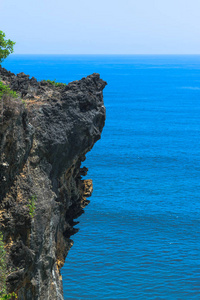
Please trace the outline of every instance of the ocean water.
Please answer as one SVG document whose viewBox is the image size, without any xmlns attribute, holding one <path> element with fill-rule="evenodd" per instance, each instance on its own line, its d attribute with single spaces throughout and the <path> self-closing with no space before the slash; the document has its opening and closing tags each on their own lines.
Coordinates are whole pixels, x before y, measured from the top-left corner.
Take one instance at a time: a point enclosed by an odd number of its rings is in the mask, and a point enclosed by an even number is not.
<svg viewBox="0 0 200 300">
<path fill-rule="evenodd" d="M 50 79 L 68 83 L 97 71 L 108 84 L 104 91 L 104 99 L 107 110 L 107 121 L 101 138 L 88 155 L 84 165 L 90 168 L 87 178 L 93 178 L 94 190 L 90 205 L 85 209 L 85 213 L 79 219 L 79 233 L 73 236 L 74 244 L 62 269 L 64 296 L 65 300 L 78 299 L 176 299 L 184 300 L 200 299 L 200 56 L 33 56 L 13 55 L 6 60 L 3 65 L 15 73 L 24 72 L 39 79 Z"/>
</svg>

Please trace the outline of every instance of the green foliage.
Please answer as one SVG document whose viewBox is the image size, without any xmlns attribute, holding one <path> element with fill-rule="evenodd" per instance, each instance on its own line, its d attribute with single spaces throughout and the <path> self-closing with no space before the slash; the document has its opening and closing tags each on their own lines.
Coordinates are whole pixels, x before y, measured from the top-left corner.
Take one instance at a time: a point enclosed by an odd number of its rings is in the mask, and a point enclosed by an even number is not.
<svg viewBox="0 0 200 300">
<path fill-rule="evenodd" d="M 7 265 L 7 255 L 4 247 L 3 236 L 1 232 L 0 233 L 0 300 L 13 299 L 17 299 L 17 297 L 16 293 L 13 292 L 8 294 L 6 292 L 6 279 L 8 274 Z"/>
<path fill-rule="evenodd" d="M 22 99 L 21 101 L 25 108 L 27 107 L 27 105 L 26 101 Z"/>
<path fill-rule="evenodd" d="M 0 100 L 4 94 L 7 94 L 15 98 L 17 97 L 17 93 L 9 88 L 10 87 L 4 84 L 2 83 L 4 82 L 0 81 Z"/>
<path fill-rule="evenodd" d="M 37 199 L 37 196 L 36 195 L 32 195 L 30 200 L 29 198 L 28 200 L 29 204 L 27 204 L 27 205 L 29 209 L 29 213 L 32 218 L 33 218 L 35 214 L 35 210 L 36 206 L 35 203 Z"/>
<path fill-rule="evenodd" d="M 66 86 L 66 84 L 64 83 L 56 82 L 56 79 L 52 81 L 50 80 L 43 80 L 46 82 L 54 86 L 59 87 Z"/>
<path fill-rule="evenodd" d="M 4 294 L 0 295 L 0 300 L 15 299 L 17 299 L 18 298 L 16 294 L 17 293 L 12 292 L 14 293 Z"/>
<path fill-rule="evenodd" d="M 6 40 L 5 37 L 6 37 L 4 32 L 0 30 L 0 63 L 10 54 L 14 52 L 13 48 L 15 44 L 16 43 L 10 40 L 11 39 Z"/>
<path fill-rule="evenodd" d="M 1 232 L 0 233 L 0 292 L 0 298 L 1 296 L 1 295 L 6 293 L 6 281 L 7 271 L 7 261 L 6 252 L 4 247 L 3 236 Z"/>
</svg>

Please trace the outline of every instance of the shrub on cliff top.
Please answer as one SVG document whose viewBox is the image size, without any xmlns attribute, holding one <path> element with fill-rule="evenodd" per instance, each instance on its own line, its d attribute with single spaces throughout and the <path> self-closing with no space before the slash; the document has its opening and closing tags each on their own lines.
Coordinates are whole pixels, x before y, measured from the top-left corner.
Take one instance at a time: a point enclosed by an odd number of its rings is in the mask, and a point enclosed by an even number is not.
<svg viewBox="0 0 200 300">
<path fill-rule="evenodd" d="M 16 43 L 10 40 L 11 39 L 6 40 L 5 38 L 6 36 L 4 32 L 0 30 L 0 65 L 1 63 L 9 54 L 13 53 L 13 48 L 15 44 Z"/>
<path fill-rule="evenodd" d="M 46 82 L 56 87 L 66 86 L 66 84 L 64 83 L 56 82 L 56 80 L 51 80 L 47 79 L 49 80 L 44 80 L 44 82 Z"/>
</svg>

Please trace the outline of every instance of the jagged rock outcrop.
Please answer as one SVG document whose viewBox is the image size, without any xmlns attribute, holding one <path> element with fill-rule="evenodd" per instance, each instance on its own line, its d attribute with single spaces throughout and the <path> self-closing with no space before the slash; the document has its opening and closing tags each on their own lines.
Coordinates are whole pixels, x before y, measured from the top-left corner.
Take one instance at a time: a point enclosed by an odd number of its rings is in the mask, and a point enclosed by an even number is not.
<svg viewBox="0 0 200 300">
<path fill-rule="evenodd" d="M 7 279 L 8 289 L 17 293 L 20 300 L 42 300 L 46 299 L 50 300 L 63 299 L 62 290 L 62 280 L 59 269 L 63 266 L 67 254 L 73 243 L 70 236 L 77 232 L 75 219 L 83 213 L 83 209 L 88 203 L 87 197 L 91 196 L 92 188 L 92 181 L 81 179 L 87 172 L 87 167 L 81 167 L 81 162 L 85 161 L 85 154 L 90 151 L 94 144 L 100 137 L 105 121 L 105 111 L 102 92 L 106 84 L 96 73 L 77 81 L 72 82 L 65 86 L 56 87 L 44 81 L 38 82 L 35 78 L 29 79 L 29 76 L 22 73 L 15 75 L 0 67 L 0 80 L 7 84 L 20 95 L 18 99 L 11 99 L 7 95 L 1 99 L 0 126 L 0 229 L 3 233 L 9 259 L 10 273 Z"/>
</svg>

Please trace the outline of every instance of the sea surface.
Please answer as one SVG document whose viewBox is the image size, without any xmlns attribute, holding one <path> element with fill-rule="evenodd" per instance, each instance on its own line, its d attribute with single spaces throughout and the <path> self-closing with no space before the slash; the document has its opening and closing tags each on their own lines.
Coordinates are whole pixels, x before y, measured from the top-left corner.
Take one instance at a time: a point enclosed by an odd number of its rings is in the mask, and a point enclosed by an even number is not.
<svg viewBox="0 0 200 300">
<path fill-rule="evenodd" d="M 97 71 L 108 84 L 104 91 L 104 99 L 107 112 L 106 124 L 101 138 L 88 155 L 83 165 L 89 168 L 88 178 L 93 178 L 94 190 L 90 205 L 85 209 L 85 213 L 79 219 L 79 233 L 73 236 L 74 244 L 62 269 L 64 296 L 65 300 L 76 299 L 142 299 L 178 299 L 183 300 L 200 299 L 200 56 L 92 56 L 12 55 L 2 65 L 16 73 L 24 72 L 39 79 L 51 79 L 67 83 L 79 79 Z"/>
</svg>

